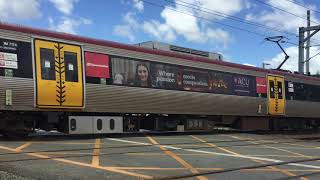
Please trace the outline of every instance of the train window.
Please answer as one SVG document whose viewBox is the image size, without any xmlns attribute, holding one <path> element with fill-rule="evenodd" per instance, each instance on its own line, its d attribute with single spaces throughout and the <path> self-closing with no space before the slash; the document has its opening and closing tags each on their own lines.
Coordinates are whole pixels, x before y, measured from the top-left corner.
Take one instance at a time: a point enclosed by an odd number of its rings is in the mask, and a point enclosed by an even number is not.
<svg viewBox="0 0 320 180">
<path fill-rule="evenodd" d="M 270 87 L 269 85 L 270 91 L 270 98 L 275 98 L 275 91 L 274 87 L 275 87 L 274 81 L 270 80 L 272 81 L 269 81 L 269 83 Z"/>
<path fill-rule="evenodd" d="M 97 121 L 97 130 L 101 131 L 102 129 L 102 121 L 103 120 L 99 119 Z"/>
<path fill-rule="evenodd" d="M 306 97 L 307 93 L 306 89 L 305 84 L 296 83 L 294 86 L 294 95 L 295 95 L 294 99 L 297 100 L 304 100 L 308 99 Z"/>
<path fill-rule="evenodd" d="M 65 51 L 64 53 L 64 57 L 65 73 L 65 77 L 66 81 L 71 82 L 78 82 L 78 70 L 77 57 L 77 53 L 69 52 Z"/>
<path fill-rule="evenodd" d="M 278 81 L 277 83 L 278 89 L 278 99 L 283 99 L 283 93 L 282 82 Z"/>
<path fill-rule="evenodd" d="M 41 67 L 41 78 L 44 80 L 54 80 L 56 79 L 55 72 L 55 68 L 54 51 L 53 49 L 41 48 L 40 47 L 40 51 Z"/>
<path fill-rule="evenodd" d="M 110 130 L 114 130 L 115 126 L 115 120 L 114 119 L 110 119 Z"/>
<path fill-rule="evenodd" d="M 312 97 L 313 101 L 320 101 L 320 92 L 319 94 L 320 90 L 320 86 L 313 86 L 312 91 L 311 89 L 312 93 Z"/>
</svg>

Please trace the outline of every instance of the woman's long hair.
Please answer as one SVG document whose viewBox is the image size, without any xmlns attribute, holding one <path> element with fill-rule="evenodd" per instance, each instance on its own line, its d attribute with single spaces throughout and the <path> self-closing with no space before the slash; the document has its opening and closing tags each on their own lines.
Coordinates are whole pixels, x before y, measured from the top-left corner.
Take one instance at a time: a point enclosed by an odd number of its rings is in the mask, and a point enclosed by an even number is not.
<svg viewBox="0 0 320 180">
<path fill-rule="evenodd" d="M 150 76 L 151 76 L 149 69 L 147 65 L 143 63 L 140 63 L 136 65 L 135 80 L 135 81 L 134 85 L 137 86 L 141 86 L 141 80 L 138 74 L 138 70 L 139 66 L 141 66 L 145 67 L 148 73 L 147 81 L 147 85 L 148 87 L 151 86 L 151 80 Z"/>
</svg>

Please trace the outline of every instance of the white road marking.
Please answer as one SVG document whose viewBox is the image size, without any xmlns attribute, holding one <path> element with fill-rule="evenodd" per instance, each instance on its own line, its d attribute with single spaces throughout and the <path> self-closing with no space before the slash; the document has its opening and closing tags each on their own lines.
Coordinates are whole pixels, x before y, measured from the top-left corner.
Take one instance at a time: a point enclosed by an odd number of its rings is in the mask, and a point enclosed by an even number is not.
<svg viewBox="0 0 320 180">
<path fill-rule="evenodd" d="M 243 155 L 238 155 L 223 153 L 214 152 L 210 151 L 199 150 L 187 148 L 180 148 L 172 146 L 168 146 L 156 145 L 157 146 L 165 147 L 165 148 L 178 150 L 182 150 L 190 152 L 194 152 L 208 154 L 223 156 L 240 158 L 247 159 L 252 159 L 270 162 L 278 163 L 285 162 L 285 161 L 275 159 L 267 158 L 256 157 Z M 137 142 L 135 141 L 125 140 L 113 138 L 106 138 L 109 140 L 121 142 L 124 142 L 133 144 L 148 145 L 152 146 L 152 144 L 148 143 Z M 318 169 L 320 169 L 320 166 L 316 166 L 312 165 L 297 163 L 290 163 L 286 164 L 286 165 L 302 167 Z"/>
<path fill-rule="evenodd" d="M 124 140 L 120 139 L 112 138 L 108 138 L 106 139 L 120 142 L 130 143 L 132 144 L 147 145 L 153 145 L 150 143 L 145 143 L 133 141 Z"/>
</svg>

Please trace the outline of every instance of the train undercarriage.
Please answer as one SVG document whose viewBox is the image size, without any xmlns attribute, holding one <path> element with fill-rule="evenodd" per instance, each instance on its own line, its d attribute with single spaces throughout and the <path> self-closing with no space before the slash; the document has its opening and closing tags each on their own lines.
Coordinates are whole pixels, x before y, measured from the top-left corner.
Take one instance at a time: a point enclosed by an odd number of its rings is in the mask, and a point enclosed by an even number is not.
<svg viewBox="0 0 320 180">
<path fill-rule="evenodd" d="M 103 113 L 49 112 L 28 112 L 2 111 L 0 114 L 0 132 L 6 136 L 26 136 L 30 133 L 34 132 L 38 129 L 49 131 L 53 130 L 68 134 L 97 134 L 120 133 L 155 131 L 185 132 L 192 131 L 236 130 L 245 131 L 256 131 L 260 130 L 267 131 L 292 130 L 312 130 L 320 128 L 320 119 L 316 118 L 299 118 L 277 117 L 255 117 L 211 115 L 184 115 L 162 114 L 131 114 Z"/>
</svg>

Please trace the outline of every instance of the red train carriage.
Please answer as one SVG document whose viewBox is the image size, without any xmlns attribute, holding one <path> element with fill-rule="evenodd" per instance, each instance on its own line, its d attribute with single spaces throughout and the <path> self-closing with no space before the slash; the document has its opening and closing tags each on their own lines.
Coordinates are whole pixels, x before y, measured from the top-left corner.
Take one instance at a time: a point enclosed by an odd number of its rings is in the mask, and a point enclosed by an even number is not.
<svg viewBox="0 0 320 180">
<path fill-rule="evenodd" d="M 318 78 L 246 66 L 232 63 L 217 61 L 208 58 L 156 50 L 106 41 L 87 38 L 61 33 L 5 24 L 0 24 L 0 129 L 4 134 L 13 133 L 28 133 L 37 128 L 48 130 L 55 129 L 72 134 L 119 133 L 126 131 L 137 131 L 141 129 L 160 130 L 198 130 L 211 129 L 218 125 L 228 125 L 236 128 L 249 130 L 262 129 L 288 129 L 312 127 L 318 127 L 320 114 L 320 82 Z"/>
</svg>

